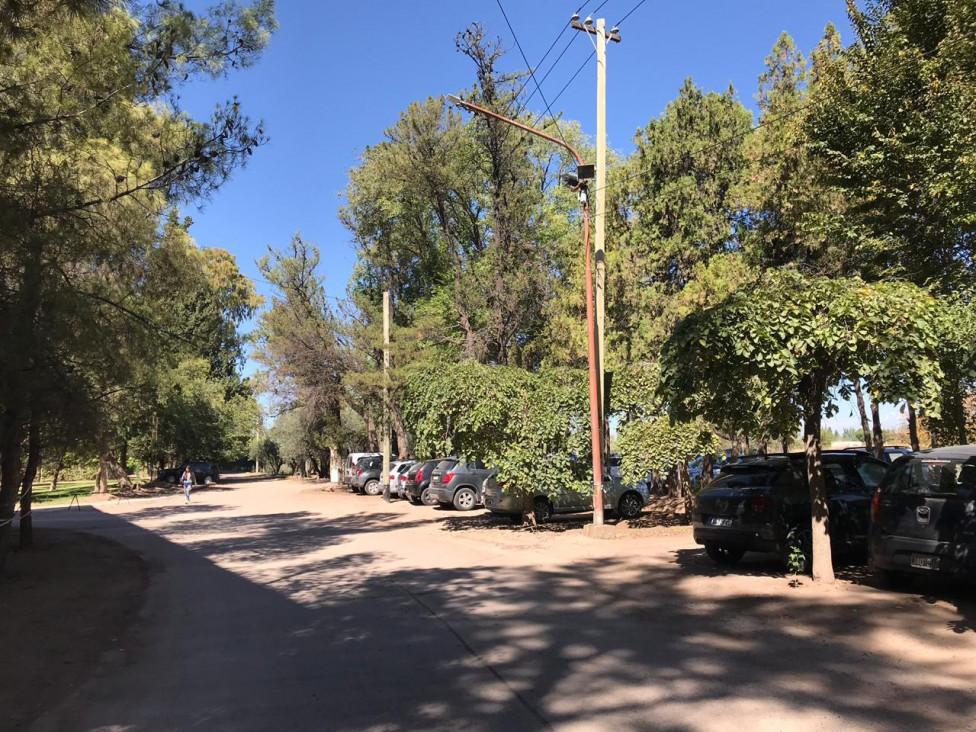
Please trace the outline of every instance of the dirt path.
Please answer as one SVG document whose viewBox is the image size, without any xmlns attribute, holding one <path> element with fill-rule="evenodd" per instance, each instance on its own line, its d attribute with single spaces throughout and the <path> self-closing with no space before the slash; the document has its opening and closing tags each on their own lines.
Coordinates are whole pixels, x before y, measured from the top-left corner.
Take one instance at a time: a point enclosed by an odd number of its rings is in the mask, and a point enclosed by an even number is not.
<svg viewBox="0 0 976 732">
<path fill-rule="evenodd" d="M 146 564 L 130 549 L 99 537 L 67 531 L 38 530 L 33 550 L 10 554 L 6 572 L 0 578 L 0 689 L 0 706 L 3 730 L 23 730 L 44 709 L 57 704 L 80 688 L 104 654 L 123 653 L 133 633 L 148 581 Z"/>
<path fill-rule="evenodd" d="M 892 594 L 862 584 L 856 567 L 833 589 L 806 583 L 793 589 L 771 561 L 752 558 L 733 570 L 715 568 L 694 544 L 687 528 L 633 529 L 616 541 L 586 540 L 572 521 L 543 531 L 514 531 L 480 513 L 459 514 L 276 480 L 202 495 L 188 508 L 174 498 L 38 519 L 97 532 L 134 548 L 156 567 L 142 618 L 143 638 L 119 657 L 105 659 L 81 693 L 37 722 L 36 730 L 304 729 L 319 730 L 726 729 L 732 719 L 758 729 L 976 729 L 976 604 L 963 592 L 929 586 L 916 593 Z"/>
</svg>

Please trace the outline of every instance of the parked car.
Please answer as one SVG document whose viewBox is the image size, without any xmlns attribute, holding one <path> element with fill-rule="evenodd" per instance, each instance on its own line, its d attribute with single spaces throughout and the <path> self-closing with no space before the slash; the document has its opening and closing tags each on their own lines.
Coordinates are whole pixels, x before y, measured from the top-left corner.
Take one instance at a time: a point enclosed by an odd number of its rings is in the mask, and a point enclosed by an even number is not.
<svg viewBox="0 0 976 732">
<path fill-rule="evenodd" d="M 870 536 L 871 565 L 882 580 L 895 584 L 918 574 L 934 574 L 972 579 L 976 578 L 976 446 L 969 445 L 925 450 L 899 459 L 894 463 L 874 496 Z"/>
<path fill-rule="evenodd" d="M 369 457 L 382 457 L 381 453 L 369 452 L 354 452 L 346 456 L 344 463 L 344 467 L 341 476 L 341 483 L 347 485 L 351 485 L 355 483 L 356 473 L 356 469 L 360 460 Z"/>
<path fill-rule="evenodd" d="M 692 512 L 693 534 L 696 543 L 703 545 L 709 557 L 719 564 L 735 564 L 748 551 L 777 553 L 786 561 L 792 549 L 799 550 L 801 572 L 809 567 L 812 541 L 811 506 L 804 454 L 795 454 L 754 459 L 726 466 L 716 479 L 696 497 Z M 838 553 L 863 551 L 866 547 L 871 496 L 884 477 L 888 465 L 864 453 L 837 451 L 822 453 L 823 472 L 829 499 L 829 528 L 832 549 Z"/>
<path fill-rule="evenodd" d="M 704 465 L 705 461 L 704 456 L 700 456 L 691 461 L 688 465 L 688 470 L 690 479 L 693 485 L 700 485 L 703 481 L 707 481 L 720 473 L 722 468 L 733 462 L 731 450 L 724 450 L 715 457 L 713 464 L 711 475 L 704 475 L 705 469 Z"/>
<path fill-rule="evenodd" d="M 478 461 L 469 462 L 445 461 L 438 465 L 433 472 L 429 490 L 436 502 L 443 506 L 452 506 L 458 510 L 468 511 L 483 503 L 482 484 L 494 471 L 486 468 Z M 454 462 L 448 466 L 446 462 Z"/>
<path fill-rule="evenodd" d="M 892 463 L 899 458 L 905 455 L 911 455 L 913 451 L 910 447 L 902 446 L 885 446 L 883 460 L 888 463 Z M 853 447 L 849 448 L 845 448 L 845 451 L 852 451 L 863 452 L 873 456 L 873 452 L 864 447 Z"/>
<path fill-rule="evenodd" d="M 403 497 L 402 492 L 403 485 L 408 470 L 416 461 L 411 460 L 395 461 L 391 466 L 390 473 L 390 493 L 396 495 Z"/>
<path fill-rule="evenodd" d="M 604 510 L 628 519 L 636 517 L 648 502 L 648 490 L 645 484 L 639 483 L 635 486 L 625 485 L 619 478 L 608 476 L 604 484 Z M 588 491 L 582 493 L 566 489 L 559 489 L 553 497 L 540 489 L 533 494 L 533 509 L 537 522 L 547 522 L 554 514 L 587 512 L 593 510 L 592 493 Z M 508 516 L 515 524 L 522 521 L 522 496 L 514 492 L 507 492 L 492 474 L 484 483 L 484 505 L 491 512 Z"/>
<path fill-rule="evenodd" d="M 383 458 L 375 455 L 361 457 L 356 463 L 354 475 L 350 483 L 353 490 L 366 493 L 368 495 L 379 495 L 382 491 L 381 479 Z"/>
<path fill-rule="evenodd" d="M 438 464 L 446 458 L 437 458 L 432 460 L 420 461 L 409 469 L 404 484 L 404 496 L 413 504 L 437 505 L 435 501 L 428 491 L 432 473 Z"/>
<path fill-rule="evenodd" d="M 166 483 L 175 484 L 180 480 L 185 468 L 189 465 L 194 475 L 195 483 L 199 485 L 207 485 L 220 481 L 220 475 L 217 467 L 214 463 L 190 461 L 182 464 L 178 467 L 161 470 L 156 480 L 168 482 Z"/>
</svg>

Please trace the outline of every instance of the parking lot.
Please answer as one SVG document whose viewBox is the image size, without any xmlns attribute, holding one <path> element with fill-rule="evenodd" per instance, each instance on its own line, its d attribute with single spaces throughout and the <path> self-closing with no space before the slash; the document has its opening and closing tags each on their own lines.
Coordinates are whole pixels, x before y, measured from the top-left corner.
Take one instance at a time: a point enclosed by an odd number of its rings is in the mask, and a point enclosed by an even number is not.
<svg viewBox="0 0 976 732">
<path fill-rule="evenodd" d="M 863 567 L 842 568 L 836 586 L 791 585 L 774 559 L 748 557 L 732 569 L 718 567 L 694 544 L 688 527 L 654 526 L 645 517 L 610 540 L 587 539 L 580 529 L 585 517 L 559 517 L 541 530 L 518 529 L 479 510 L 465 513 L 328 490 L 316 485 L 282 479 L 198 492 L 188 507 L 175 497 L 90 510 L 46 512 L 39 524 L 92 531 L 137 549 L 152 567 L 145 605 L 131 641 L 104 657 L 81 692 L 40 719 L 36 729 L 317 729 L 350 730 L 449 729 L 721 729 L 732 719 L 758 729 L 972 729 L 976 718 L 976 605 L 969 590 L 923 585 L 908 593 L 883 592 L 863 583 Z"/>
</svg>

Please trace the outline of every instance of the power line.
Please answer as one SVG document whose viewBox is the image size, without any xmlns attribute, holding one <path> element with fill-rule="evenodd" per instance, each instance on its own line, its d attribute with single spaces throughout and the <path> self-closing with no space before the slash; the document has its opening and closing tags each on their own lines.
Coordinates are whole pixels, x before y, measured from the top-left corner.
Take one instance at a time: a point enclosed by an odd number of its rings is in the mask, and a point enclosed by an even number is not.
<svg viewBox="0 0 976 732">
<path fill-rule="evenodd" d="M 635 6 L 614 25 L 618 27 L 625 21 L 638 9 L 647 1 L 645 0 L 639 0 Z"/>
<path fill-rule="evenodd" d="M 536 77 L 534 71 L 530 65 L 506 12 L 500 0 L 495 0 L 511 33 L 521 56 L 529 71 L 530 75 L 536 86 L 538 91 L 555 126 L 556 132 L 566 145 L 570 144 L 565 139 L 559 126 L 558 121 L 555 117 Z"/>
</svg>

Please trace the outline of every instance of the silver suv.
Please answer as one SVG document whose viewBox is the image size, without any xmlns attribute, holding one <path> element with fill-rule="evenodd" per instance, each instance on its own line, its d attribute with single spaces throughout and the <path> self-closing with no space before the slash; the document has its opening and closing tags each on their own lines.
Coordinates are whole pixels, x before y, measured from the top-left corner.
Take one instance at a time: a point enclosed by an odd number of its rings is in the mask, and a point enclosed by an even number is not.
<svg viewBox="0 0 976 732">
<path fill-rule="evenodd" d="M 604 483 L 604 509 L 615 513 L 623 518 L 629 519 L 637 517 L 648 502 L 649 496 L 647 486 L 640 482 L 635 486 L 624 485 L 620 478 L 613 476 Z M 587 512 L 593 509 L 591 492 L 580 493 L 566 489 L 560 489 L 552 496 L 545 492 L 537 491 L 533 497 L 533 508 L 537 521 L 542 522 L 548 521 L 554 514 Z M 520 523 L 522 516 L 522 497 L 518 494 L 506 492 L 493 475 L 484 482 L 484 503 L 486 508 L 493 513 L 507 515 L 513 522 Z"/>
</svg>

